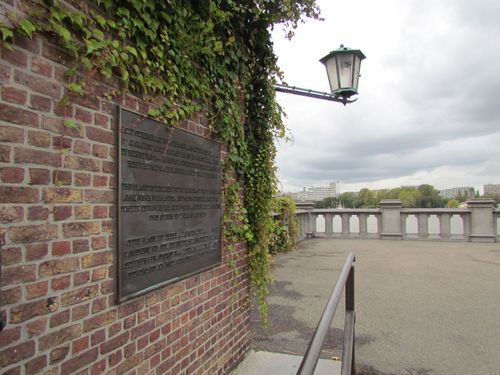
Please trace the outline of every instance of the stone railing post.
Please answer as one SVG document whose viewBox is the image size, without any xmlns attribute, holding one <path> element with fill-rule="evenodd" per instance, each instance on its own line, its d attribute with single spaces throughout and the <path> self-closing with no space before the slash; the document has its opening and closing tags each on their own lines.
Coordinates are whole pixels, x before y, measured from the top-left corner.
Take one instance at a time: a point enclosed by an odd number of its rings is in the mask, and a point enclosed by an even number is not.
<svg viewBox="0 0 500 375">
<path fill-rule="evenodd" d="M 381 239 L 401 240 L 403 236 L 401 229 L 401 216 L 402 204 L 399 199 L 385 199 L 380 202 L 382 227 L 381 234 Z"/>
<path fill-rule="evenodd" d="M 451 235 L 451 215 L 447 213 L 443 213 L 445 214 L 441 214 L 439 218 L 440 222 L 440 237 L 445 240 L 450 239 Z"/>
<path fill-rule="evenodd" d="M 359 225 L 359 234 L 361 238 L 366 238 L 368 234 L 367 227 L 367 223 L 368 215 L 366 214 L 362 213 L 358 215 Z"/>
<path fill-rule="evenodd" d="M 496 223 L 494 219 L 494 213 L 496 202 L 491 199 L 474 199 L 466 202 L 467 206 L 471 212 L 470 239 L 471 242 L 496 242 Z"/>
<path fill-rule="evenodd" d="M 331 237 L 333 233 L 333 215 L 331 214 L 325 214 L 325 234 L 327 237 Z"/>
<path fill-rule="evenodd" d="M 341 215 L 342 225 L 342 238 L 348 238 L 350 234 L 350 215 L 346 213 L 342 213 Z"/>
<path fill-rule="evenodd" d="M 423 239 L 427 239 L 429 235 L 428 230 L 428 223 L 429 217 L 430 215 L 426 213 L 421 213 L 417 215 L 418 231 L 418 238 Z"/>
</svg>

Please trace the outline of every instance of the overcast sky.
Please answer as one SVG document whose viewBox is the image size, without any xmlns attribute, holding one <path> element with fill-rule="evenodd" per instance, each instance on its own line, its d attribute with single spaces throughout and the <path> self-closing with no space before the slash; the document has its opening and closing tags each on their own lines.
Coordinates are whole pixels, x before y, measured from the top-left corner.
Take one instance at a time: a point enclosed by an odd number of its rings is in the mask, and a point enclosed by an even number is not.
<svg viewBox="0 0 500 375">
<path fill-rule="evenodd" d="M 363 187 L 380 188 L 429 183 L 439 189 L 471 185 L 478 189 L 488 183 L 500 183 L 500 0 L 405 0 L 356 0 L 344 1 L 318 0 L 325 22 L 309 20 L 298 28 L 292 41 L 288 41 L 279 26 L 273 33 L 276 54 L 288 84 L 322 91 L 329 91 L 325 68 L 318 60 L 342 43 L 349 47 L 361 49 L 367 58 L 362 62 L 358 101 L 345 107 L 340 104 L 281 93 L 276 95 L 288 116 L 284 121 L 294 139 L 291 143 L 279 142 L 277 159 L 278 173 L 283 191 L 298 191 L 304 186 L 321 186 L 333 181 L 340 181 L 340 191 L 355 191 Z"/>
</svg>

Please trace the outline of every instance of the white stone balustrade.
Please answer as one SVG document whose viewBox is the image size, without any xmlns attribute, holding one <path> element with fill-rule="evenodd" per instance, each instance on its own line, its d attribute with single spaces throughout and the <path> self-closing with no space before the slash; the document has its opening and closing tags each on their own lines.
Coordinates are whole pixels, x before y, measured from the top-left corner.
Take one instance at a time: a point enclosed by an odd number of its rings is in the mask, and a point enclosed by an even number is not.
<svg viewBox="0 0 500 375">
<path fill-rule="evenodd" d="M 321 237 L 354 238 L 364 239 L 371 238 L 398 240 L 433 240 L 483 242 L 500 242 L 499 222 L 500 218 L 500 209 L 495 209 L 495 201 L 487 199 L 476 199 L 467 201 L 467 208 L 461 209 L 438 208 L 430 209 L 402 208 L 401 200 L 381 200 L 380 208 L 376 209 L 315 209 L 311 206 L 301 205 L 297 212 L 297 216 L 300 228 L 298 237 L 299 241 L 309 237 Z M 407 227 L 411 221 L 412 217 L 416 218 L 417 226 L 416 231 L 412 231 Z M 356 222 L 356 217 L 360 227 L 356 233 L 351 227 L 351 222 Z M 319 220 L 324 221 L 324 231 L 316 225 Z M 335 231 L 334 219 L 341 222 L 340 227 Z M 376 220 L 376 225 L 370 224 L 370 220 Z M 370 231 L 369 227 L 375 227 L 375 231 Z"/>
</svg>

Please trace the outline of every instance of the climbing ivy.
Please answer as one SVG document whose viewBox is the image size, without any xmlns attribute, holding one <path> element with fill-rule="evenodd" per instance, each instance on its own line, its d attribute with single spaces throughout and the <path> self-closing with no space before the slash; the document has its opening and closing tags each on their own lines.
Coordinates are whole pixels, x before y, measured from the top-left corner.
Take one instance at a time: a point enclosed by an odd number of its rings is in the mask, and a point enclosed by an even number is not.
<svg viewBox="0 0 500 375">
<path fill-rule="evenodd" d="M 226 145 L 228 156 L 224 167 L 225 237 L 234 241 L 246 241 L 248 246 L 251 283 L 258 298 L 262 318 L 266 323 L 267 309 L 265 298 L 268 293 L 269 273 L 269 239 L 273 230 L 272 212 L 272 200 L 276 190 L 274 137 L 283 137 L 282 109 L 276 103 L 273 85 L 281 76 L 273 49 L 270 33 L 275 24 L 282 24 L 290 37 L 298 23 L 307 17 L 319 19 L 319 10 L 314 0 L 95 0 L 88 0 L 76 9 L 63 2 L 38 0 L 28 16 L 7 15 L 11 24 L 0 25 L 3 46 L 7 47 L 17 33 L 31 38 L 36 32 L 51 35 L 70 56 L 72 64 L 67 73 L 66 89 L 72 95 L 82 95 L 91 89 L 94 78 L 119 84 L 120 91 L 106 93 L 109 97 L 124 92 L 139 94 L 153 103 L 149 115 L 174 125 L 205 108 L 209 109 L 209 126 Z M 64 95 L 60 104 L 67 105 L 71 95 Z M 244 182 L 244 192 L 240 186 L 240 182 Z"/>
</svg>

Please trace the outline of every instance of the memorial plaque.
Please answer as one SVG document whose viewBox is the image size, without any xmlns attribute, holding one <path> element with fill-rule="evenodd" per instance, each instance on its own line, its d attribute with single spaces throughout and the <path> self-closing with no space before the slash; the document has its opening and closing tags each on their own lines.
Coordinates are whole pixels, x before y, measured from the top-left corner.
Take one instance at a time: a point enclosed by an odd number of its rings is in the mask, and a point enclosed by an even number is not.
<svg viewBox="0 0 500 375">
<path fill-rule="evenodd" d="M 117 253 L 118 300 L 122 301 L 175 281 L 221 263 L 221 168 L 219 143 L 167 125 L 120 108 L 117 149 L 118 155 Z"/>
</svg>

